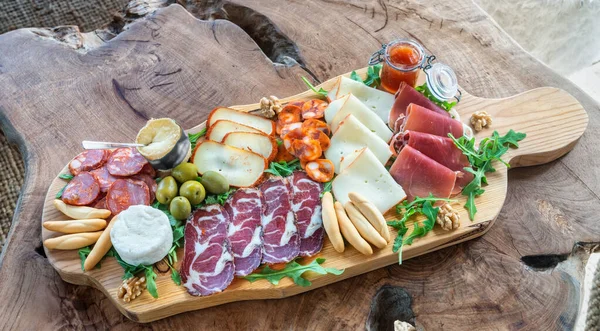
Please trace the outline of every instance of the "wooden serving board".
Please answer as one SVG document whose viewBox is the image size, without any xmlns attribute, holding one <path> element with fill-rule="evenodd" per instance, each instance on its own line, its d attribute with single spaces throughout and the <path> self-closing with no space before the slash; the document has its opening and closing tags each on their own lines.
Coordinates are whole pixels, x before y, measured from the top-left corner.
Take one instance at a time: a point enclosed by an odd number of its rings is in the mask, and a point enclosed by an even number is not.
<svg viewBox="0 0 600 331">
<path fill-rule="evenodd" d="M 224 292 L 206 297 L 195 297 L 188 294 L 184 287 L 175 285 L 170 278 L 170 273 L 160 274 L 156 281 L 160 298 L 154 300 L 146 290 L 141 296 L 130 303 L 125 303 L 117 298 L 117 290 L 122 281 L 123 270 L 113 258 L 107 258 L 98 269 L 83 273 L 77 251 L 45 250 L 49 261 L 65 282 L 92 286 L 102 291 L 124 315 L 135 321 L 149 322 L 187 311 L 205 308 L 235 301 L 283 298 L 323 286 L 398 262 L 398 255 L 392 252 L 392 244 L 381 250 L 376 250 L 372 256 L 364 256 L 348 245 L 342 254 L 336 252 L 326 237 L 323 249 L 316 257 L 326 258 L 325 266 L 346 270 L 341 276 L 309 274 L 308 278 L 313 284 L 309 287 L 299 287 L 286 277 L 276 287 L 265 280 L 251 283 L 243 279 L 236 279 Z M 486 110 L 493 118 L 493 126 L 475 135 L 478 140 L 488 136 L 495 130 L 504 135 L 509 129 L 527 133 L 527 138 L 520 143 L 520 148 L 511 150 L 503 157 L 513 167 L 539 165 L 556 159 L 570 151 L 583 133 L 588 123 L 588 116 L 579 102 L 567 92 L 557 88 L 543 87 L 504 99 L 483 99 L 463 91 L 463 98 L 456 108 L 463 122 L 468 121 L 472 113 L 479 110 Z M 403 260 L 408 259 L 481 236 L 490 228 L 502 208 L 507 193 L 507 168 L 498 162 L 496 172 L 488 175 L 489 184 L 484 195 L 476 199 L 478 210 L 475 221 L 470 221 L 467 212 L 463 207 L 466 198 L 457 196 L 453 207 L 461 213 L 461 227 L 449 233 L 436 227 L 426 236 L 403 248 Z M 69 219 L 54 208 L 52 202 L 55 196 L 66 183 L 57 176 L 50 186 L 45 199 L 42 222 Z M 311 90 L 286 98 L 281 101 L 318 98 Z M 232 106 L 238 110 L 250 112 L 259 108 L 259 104 Z M 60 235 L 42 228 L 42 240 Z M 335 77 L 318 86 L 329 90 L 335 81 Z M 205 128 L 205 122 L 188 130 L 187 133 L 195 133 Z M 398 217 L 391 211 L 385 217 L 392 219 Z M 364 77 L 366 69 L 356 71 Z M 69 171 L 65 165 L 62 173 Z M 181 249 L 178 254 L 181 259 L 183 253 Z M 313 258 L 308 258 L 303 262 L 309 262 Z"/>
</svg>

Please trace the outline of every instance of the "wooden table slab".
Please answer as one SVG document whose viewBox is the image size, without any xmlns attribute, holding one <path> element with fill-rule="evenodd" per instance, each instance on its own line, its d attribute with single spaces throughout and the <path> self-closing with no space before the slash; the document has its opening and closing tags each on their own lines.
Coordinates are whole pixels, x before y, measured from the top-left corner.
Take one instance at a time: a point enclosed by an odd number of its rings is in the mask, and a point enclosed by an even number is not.
<svg viewBox="0 0 600 331">
<path fill-rule="evenodd" d="M 600 241 L 600 170 L 599 145 L 595 140 L 600 133 L 599 105 L 567 81 L 524 52 L 484 13 L 470 1 L 352 1 L 276 2 L 263 0 L 230 2 L 221 10 L 219 1 L 212 1 L 210 10 L 197 6 L 188 8 L 200 16 L 213 12 L 233 20 L 200 21 L 176 4 L 132 25 L 114 39 L 90 50 L 77 49 L 24 29 L 0 35 L 0 119 L 5 134 L 22 149 L 28 171 L 9 239 L 0 260 L 0 329 L 118 328 L 129 329 L 140 327 L 122 316 L 98 290 L 64 283 L 44 258 L 39 226 L 44 196 L 52 179 L 79 148 L 80 140 L 131 140 L 148 117 L 169 116 L 182 123 L 201 123 L 213 106 L 252 103 L 266 95 L 292 95 L 304 90 L 300 75 L 322 80 L 363 66 L 369 55 L 385 42 L 397 36 L 416 38 L 441 61 L 456 68 L 461 86 L 475 95 L 488 98 L 506 97 L 540 86 L 560 87 L 575 96 L 590 115 L 587 131 L 571 153 L 548 165 L 510 170 L 507 200 L 493 228 L 481 238 L 344 281 L 286 299 L 239 302 L 170 317 L 144 326 L 156 329 L 341 329 L 386 329 L 394 319 L 416 317 L 417 324 L 429 329 L 572 329 L 578 310 L 581 276 L 579 268 L 586 254 L 569 254 L 577 241 Z M 545 268 L 533 269 L 521 260 L 523 256 L 551 254 L 547 257 L 526 257 L 527 264 Z M 411 296 L 413 305 L 396 299 Z"/>
</svg>

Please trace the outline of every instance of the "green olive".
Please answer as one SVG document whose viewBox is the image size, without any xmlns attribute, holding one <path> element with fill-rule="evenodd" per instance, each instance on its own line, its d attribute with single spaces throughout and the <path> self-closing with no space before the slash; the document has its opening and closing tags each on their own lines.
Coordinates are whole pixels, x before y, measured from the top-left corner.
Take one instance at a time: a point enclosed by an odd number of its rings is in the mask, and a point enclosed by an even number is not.
<svg viewBox="0 0 600 331">
<path fill-rule="evenodd" d="M 178 190 L 177 184 L 175 180 L 172 176 L 167 176 L 161 180 L 158 184 L 156 192 L 156 199 L 162 204 L 169 204 L 173 198 L 177 196 Z"/>
<path fill-rule="evenodd" d="M 182 163 L 177 166 L 173 169 L 171 174 L 177 181 L 177 182 L 181 184 L 187 181 L 194 180 L 198 177 L 198 170 L 195 164 L 185 162 L 187 163 Z"/>
<path fill-rule="evenodd" d="M 169 208 L 170 213 L 175 219 L 180 220 L 184 220 L 188 218 L 191 213 L 191 204 L 187 198 L 180 196 L 176 196 L 171 202 Z"/>
<path fill-rule="evenodd" d="M 192 181 L 188 181 L 182 184 L 179 190 L 180 196 L 187 198 L 192 205 L 196 205 L 202 202 L 206 196 L 205 187 L 199 182 L 194 180 Z"/>
<path fill-rule="evenodd" d="M 209 193 L 216 194 L 221 194 L 227 192 L 229 189 L 229 184 L 226 178 L 219 173 L 214 171 L 206 171 L 202 176 L 201 183 Z"/>
</svg>

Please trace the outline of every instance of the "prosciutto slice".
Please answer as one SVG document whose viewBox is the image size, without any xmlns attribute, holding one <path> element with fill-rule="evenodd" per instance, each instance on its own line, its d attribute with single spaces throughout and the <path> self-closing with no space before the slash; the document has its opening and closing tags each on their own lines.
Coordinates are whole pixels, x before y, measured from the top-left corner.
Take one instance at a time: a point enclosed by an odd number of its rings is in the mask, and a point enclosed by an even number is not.
<svg viewBox="0 0 600 331">
<path fill-rule="evenodd" d="M 291 206 L 291 189 L 287 179 L 279 177 L 273 177 L 261 184 L 259 188 L 262 194 L 262 203 L 264 207 L 261 223 L 263 228 L 263 250 L 262 263 L 270 264 L 288 262 L 297 257 L 299 253 L 300 243 L 295 216 Z"/>
<path fill-rule="evenodd" d="M 408 131 L 406 130 L 428 133 L 443 137 L 448 137 L 448 133 L 452 133 L 454 137 L 461 137 L 463 134 L 463 128 L 462 123 L 447 116 L 435 112 L 415 104 L 410 104 L 407 109 L 407 116 L 401 128 L 401 131 Z"/>
<path fill-rule="evenodd" d="M 204 296 L 223 291 L 232 281 L 235 267 L 229 241 L 227 237 L 227 230 L 229 222 L 229 215 L 223 207 L 217 204 L 202 207 L 196 210 L 188 221 L 185 228 L 185 237 L 184 256 L 180 271 L 184 286 L 191 295 L 198 296 Z"/>
<path fill-rule="evenodd" d="M 465 167 L 470 167 L 470 163 L 467 157 L 456 146 L 450 138 L 442 137 L 426 133 L 411 131 L 405 131 L 394 136 L 392 143 L 394 151 L 398 152 L 402 150 L 405 146 L 409 146 L 419 151 L 430 158 L 453 171 L 461 172 L 457 176 L 455 188 L 455 193 L 470 182 L 473 178 L 473 174 L 464 170 Z"/>
<path fill-rule="evenodd" d="M 261 219 L 263 211 L 261 199 L 262 195 L 258 189 L 252 188 L 246 188 L 244 189 L 238 189 L 234 194 L 229 197 L 224 206 L 231 219 L 228 231 L 228 238 L 230 242 L 235 264 L 235 276 L 243 277 L 249 274 L 258 267 L 261 261 L 262 253 L 262 232 Z"/>
<path fill-rule="evenodd" d="M 407 107 L 412 103 L 429 109 L 447 117 L 451 117 L 449 113 L 430 100 L 411 86 L 402 81 L 395 96 L 395 100 L 389 116 L 389 126 L 395 131 L 399 130 L 395 127 L 396 123 L 399 127 L 406 115 Z"/>
<path fill-rule="evenodd" d="M 437 162 L 414 148 L 410 146 L 404 146 L 390 169 L 390 173 L 397 183 L 401 185 L 407 195 L 407 200 L 412 201 L 416 196 L 425 197 L 432 193 L 435 197 L 442 198 L 448 198 L 452 193 L 456 181 L 457 173 Z"/>
<path fill-rule="evenodd" d="M 310 179 L 305 172 L 296 171 L 289 178 L 292 189 L 292 209 L 295 214 L 297 222 L 298 232 L 300 240 L 299 256 L 311 256 L 317 253 L 322 249 L 323 241 L 323 232 L 322 213 L 320 201 L 320 195 L 322 191 L 322 185 Z"/>
</svg>

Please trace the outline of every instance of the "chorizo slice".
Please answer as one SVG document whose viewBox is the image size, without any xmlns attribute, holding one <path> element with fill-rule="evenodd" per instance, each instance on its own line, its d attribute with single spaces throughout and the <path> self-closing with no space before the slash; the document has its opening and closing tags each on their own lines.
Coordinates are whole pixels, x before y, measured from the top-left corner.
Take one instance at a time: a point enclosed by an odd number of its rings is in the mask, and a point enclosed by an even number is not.
<svg viewBox="0 0 600 331">
<path fill-rule="evenodd" d="M 305 102 L 306 101 L 299 100 L 295 100 L 297 101 L 292 101 L 287 104 L 287 105 L 298 106 L 298 107 L 302 108 L 302 107 Z"/>
<path fill-rule="evenodd" d="M 278 145 L 278 152 L 275 158 L 276 163 L 277 162 L 282 162 L 280 161 L 290 162 L 294 160 L 295 156 L 289 153 L 288 151 L 283 144 Z"/>
<path fill-rule="evenodd" d="M 113 183 L 108 191 L 106 198 L 106 205 L 114 217 L 124 210 L 128 209 L 131 205 L 150 205 L 150 194 L 148 186 L 145 182 L 137 180 L 125 179 L 118 179 Z"/>
<path fill-rule="evenodd" d="M 302 119 L 309 119 L 314 118 L 316 119 L 324 117 L 324 112 L 328 105 L 329 104 L 325 101 L 317 99 L 314 99 L 307 101 L 303 104 L 302 109 Z"/>
<path fill-rule="evenodd" d="M 106 166 L 104 166 L 97 169 L 90 171 L 90 172 L 94 177 L 98 183 L 100 187 L 100 190 L 102 193 L 106 193 L 114 181 L 118 179 L 118 178 L 110 174 Z"/>
<path fill-rule="evenodd" d="M 321 148 L 323 152 L 327 150 L 329 148 L 330 144 L 330 139 L 326 134 L 319 130 L 314 128 L 305 128 L 303 129 L 306 133 L 306 135 L 312 139 L 317 140 L 320 144 Z"/>
<path fill-rule="evenodd" d="M 320 158 L 322 154 L 322 150 L 319 141 L 312 139 L 308 137 L 304 137 L 303 139 L 297 139 L 292 142 L 292 146 L 293 154 L 302 161 L 312 161 Z"/>
<path fill-rule="evenodd" d="M 148 163 L 146 159 L 142 156 L 136 148 L 118 148 L 112 152 L 107 162 L 107 168 L 110 174 L 116 176 L 131 176 L 136 174 L 140 172 Z"/>
<path fill-rule="evenodd" d="M 158 186 L 154 178 L 147 174 L 141 173 L 128 178 L 130 178 L 135 181 L 141 181 L 145 183 L 148 186 L 150 195 L 150 203 L 153 203 L 155 198 L 156 191 Z"/>
<path fill-rule="evenodd" d="M 104 165 L 107 161 L 111 153 L 111 150 L 86 150 L 78 155 L 70 162 L 68 166 L 71 174 L 75 176 L 82 172 L 86 171 L 90 171 L 99 168 Z"/>
<path fill-rule="evenodd" d="M 306 164 L 304 169 L 309 177 L 315 181 L 324 183 L 332 180 L 334 175 L 334 166 L 331 160 L 324 159 L 316 159 L 318 160 L 311 161 Z"/>
<path fill-rule="evenodd" d="M 140 174 L 146 174 L 154 178 L 156 177 L 156 171 L 149 162 L 141 169 Z"/>
<path fill-rule="evenodd" d="M 67 204 L 81 206 L 87 205 L 95 201 L 100 193 L 100 186 L 93 176 L 88 172 L 81 172 L 70 180 L 66 186 L 62 194 L 62 200 Z"/>
<path fill-rule="evenodd" d="M 293 130 L 302 127 L 302 123 L 301 122 L 297 122 L 295 123 L 287 124 L 283 126 L 280 133 L 280 137 L 283 137 Z"/>
<path fill-rule="evenodd" d="M 306 120 L 302 123 L 302 127 L 305 128 L 312 128 L 317 129 L 323 132 L 325 135 L 330 136 L 331 134 L 331 130 L 329 125 L 325 122 L 317 119 L 312 118 Z"/>
</svg>

